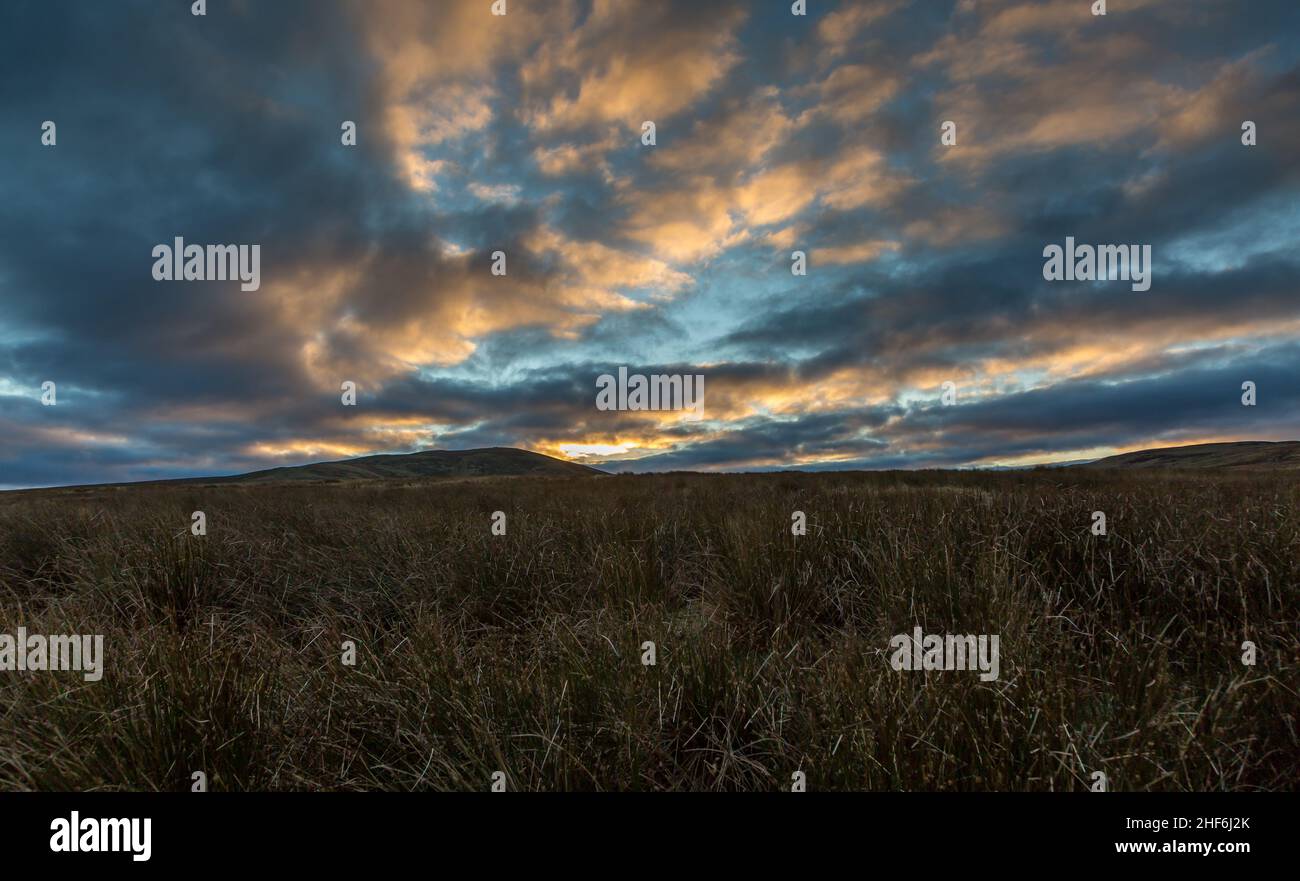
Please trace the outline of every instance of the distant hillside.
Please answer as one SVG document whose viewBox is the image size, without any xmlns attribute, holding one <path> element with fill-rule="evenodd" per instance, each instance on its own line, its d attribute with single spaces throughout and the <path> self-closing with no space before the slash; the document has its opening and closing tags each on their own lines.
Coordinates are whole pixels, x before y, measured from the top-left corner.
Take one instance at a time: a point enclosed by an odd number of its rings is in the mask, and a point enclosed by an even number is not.
<svg viewBox="0 0 1300 881">
<path fill-rule="evenodd" d="M 604 474 L 596 469 L 525 450 L 510 448 L 487 448 L 459 451 L 435 450 L 406 454 L 376 455 L 345 460 L 263 470 L 225 479 L 226 481 L 257 482 L 295 480 L 337 480 L 360 479 L 494 476 L 567 476 Z"/>
<path fill-rule="evenodd" d="M 1193 469 L 1224 468 L 1261 470 L 1282 469 L 1300 469 L 1300 441 L 1273 442 L 1250 441 L 1240 442 L 1202 444 L 1135 451 L 1101 459 L 1075 467 L 1102 468 L 1189 468 Z"/>
</svg>

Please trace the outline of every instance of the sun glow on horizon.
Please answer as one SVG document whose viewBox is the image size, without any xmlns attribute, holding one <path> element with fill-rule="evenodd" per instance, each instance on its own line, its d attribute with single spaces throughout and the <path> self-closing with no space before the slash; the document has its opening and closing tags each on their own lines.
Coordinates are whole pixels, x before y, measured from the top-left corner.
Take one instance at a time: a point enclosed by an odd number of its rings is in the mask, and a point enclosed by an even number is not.
<svg viewBox="0 0 1300 881">
<path fill-rule="evenodd" d="M 573 458 L 595 456 L 608 456 L 623 455 L 636 448 L 637 444 L 628 443 L 614 444 L 595 444 L 563 443 L 558 445 L 558 450 L 567 458 Z"/>
</svg>

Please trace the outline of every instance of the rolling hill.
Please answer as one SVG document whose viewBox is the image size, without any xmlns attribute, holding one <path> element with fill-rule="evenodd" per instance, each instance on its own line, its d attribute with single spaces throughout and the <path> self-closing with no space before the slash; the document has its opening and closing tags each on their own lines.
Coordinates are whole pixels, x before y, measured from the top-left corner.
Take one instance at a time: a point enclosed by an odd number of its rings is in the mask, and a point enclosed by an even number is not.
<svg viewBox="0 0 1300 881">
<path fill-rule="evenodd" d="M 1269 442 L 1259 441 L 1201 444 L 1136 451 L 1108 457 L 1074 467 L 1101 468 L 1160 468 L 1201 469 L 1218 468 L 1264 470 L 1300 469 L 1300 441 Z"/>
<path fill-rule="evenodd" d="M 374 455 L 345 460 L 275 468 L 224 478 L 225 481 L 252 482 L 369 479 L 498 476 L 570 476 L 604 474 L 599 470 L 580 464 L 561 460 L 538 453 L 514 448 L 486 448 L 467 450 L 433 450 L 407 454 Z"/>
</svg>

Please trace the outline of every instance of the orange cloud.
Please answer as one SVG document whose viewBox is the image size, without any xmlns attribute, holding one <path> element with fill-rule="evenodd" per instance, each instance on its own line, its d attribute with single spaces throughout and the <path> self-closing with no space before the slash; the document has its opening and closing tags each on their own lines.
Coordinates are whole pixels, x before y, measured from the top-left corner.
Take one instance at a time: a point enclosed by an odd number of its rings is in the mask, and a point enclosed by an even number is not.
<svg viewBox="0 0 1300 881">
<path fill-rule="evenodd" d="M 684 20 L 669 4 L 655 0 L 632 3 L 596 0 L 589 14 L 579 23 L 575 18 L 562 38 L 546 42 L 520 69 L 527 104 L 521 118 L 538 132 L 575 129 L 593 124 L 613 122 L 630 131 L 639 131 L 644 120 L 662 121 L 688 107 L 713 88 L 740 58 L 734 33 L 746 16 L 740 8 L 724 9 L 703 20 Z"/>
</svg>

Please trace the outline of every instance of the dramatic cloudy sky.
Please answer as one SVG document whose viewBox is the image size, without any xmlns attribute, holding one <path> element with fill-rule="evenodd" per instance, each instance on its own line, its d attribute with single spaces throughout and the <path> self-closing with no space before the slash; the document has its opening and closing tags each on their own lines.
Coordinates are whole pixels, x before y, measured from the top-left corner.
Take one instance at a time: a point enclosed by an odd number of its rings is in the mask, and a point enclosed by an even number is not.
<svg viewBox="0 0 1300 881">
<path fill-rule="evenodd" d="M 514 445 L 620 470 L 969 466 L 1069 460 L 1162 444 L 1300 437 L 1300 7 L 1296 0 L 1110 0 L 1107 17 L 1090 15 L 1091 0 L 809 0 L 807 17 L 792 16 L 787 1 L 509 0 L 506 17 L 491 16 L 489 0 L 209 0 L 206 18 L 190 15 L 190 0 L 6 0 L 0 10 L 0 487 L 30 486 L 225 473 L 369 453 Z M 705 419 L 596 409 L 596 377 L 624 365 L 634 371 L 705 375 Z M 1154 284 L 1044 282 L 1042 248 L 1071 235 L 1083 242 L 1152 245 Z M 191 242 L 261 244 L 261 284 L 153 281 L 151 249 L 179 235 Z M 490 253 L 507 252 L 509 276 L 492 277 Z M 342 381 L 359 384 L 358 406 L 340 404 Z M 808 252 L 808 275 L 791 275 L 792 250 Z M 342 121 L 357 122 L 358 146 L 340 144 Z M 1258 384 L 1258 406 L 1241 406 L 1242 382 Z M 1242 121 L 1257 123 L 1258 146 L 1241 145 Z M 957 146 L 939 143 L 943 120 L 957 123 Z M 57 406 L 40 403 L 42 382 L 57 382 Z M 41 145 L 43 121 L 57 123 L 57 146 Z M 941 406 L 942 382 L 957 384 L 957 405 Z M 644 120 L 657 123 L 657 145 L 641 145 Z"/>
</svg>

